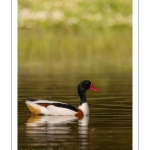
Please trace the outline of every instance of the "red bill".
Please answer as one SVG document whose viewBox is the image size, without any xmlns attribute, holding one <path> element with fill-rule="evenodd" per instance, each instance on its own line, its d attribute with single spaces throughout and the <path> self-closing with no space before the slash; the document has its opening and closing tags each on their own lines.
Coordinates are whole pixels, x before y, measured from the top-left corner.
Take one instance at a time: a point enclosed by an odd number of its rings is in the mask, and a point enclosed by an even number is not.
<svg viewBox="0 0 150 150">
<path fill-rule="evenodd" d="M 94 91 L 98 91 L 98 88 L 95 88 L 93 83 L 92 82 L 89 89 Z"/>
</svg>

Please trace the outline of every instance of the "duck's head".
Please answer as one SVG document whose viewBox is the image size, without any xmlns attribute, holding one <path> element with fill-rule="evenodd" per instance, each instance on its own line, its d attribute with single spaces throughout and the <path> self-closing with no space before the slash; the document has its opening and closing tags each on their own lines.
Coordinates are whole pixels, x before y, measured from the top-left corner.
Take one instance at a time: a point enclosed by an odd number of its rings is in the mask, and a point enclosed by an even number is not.
<svg viewBox="0 0 150 150">
<path fill-rule="evenodd" d="M 80 104 L 87 102 L 86 101 L 86 96 L 85 92 L 89 89 L 89 90 L 98 91 L 98 89 L 94 87 L 94 85 L 91 81 L 87 80 L 84 80 L 80 82 L 78 86 L 78 92 L 80 99 Z"/>
<path fill-rule="evenodd" d="M 90 89 L 88 90 L 98 91 L 98 89 L 94 87 L 94 85 L 91 81 L 87 80 L 84 80 L 80 82 L 78 86 L 78 91 L 82 92 L 83 94 L 86 90 Z"/>
</svg>

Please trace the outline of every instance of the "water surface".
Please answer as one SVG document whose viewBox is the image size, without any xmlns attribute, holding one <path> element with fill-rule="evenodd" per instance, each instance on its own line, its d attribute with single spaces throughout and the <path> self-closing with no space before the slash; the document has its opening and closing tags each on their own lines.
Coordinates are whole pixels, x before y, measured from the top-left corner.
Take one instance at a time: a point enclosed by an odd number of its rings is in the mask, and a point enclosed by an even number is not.
<svg viewBox="0 0 150 150">
<path fill-rule="evenodd" d="M 125 150 L 132 150 L 132 83 L 131 76 L 128 74 L 111 73 L 107 74 L 97 74 L 87 73 L 85 74 L 43 74 L 45 75 L 37 74 L 19 74 L 18 79 L 18 150 L 68 150 L 101 150 L 114 150 L 118 149 Z M 22 100 L 28 97 L 58 101 L 68 103 L 74 106 L 78 107 L 79 103 L 79 98 L 77 94 L 77 87 L 78 83 L 84 79 L 88 79 L 94 83 L 95 87 L 99 88 L 98 92 L 91 91 L 87 91 L 87 100 L 89 104 L 90 110 L 90 115 L 82 120 L 78 120 L 72 116 L 40 116 L 32 115 L 25 104 Z"/>
</svg>

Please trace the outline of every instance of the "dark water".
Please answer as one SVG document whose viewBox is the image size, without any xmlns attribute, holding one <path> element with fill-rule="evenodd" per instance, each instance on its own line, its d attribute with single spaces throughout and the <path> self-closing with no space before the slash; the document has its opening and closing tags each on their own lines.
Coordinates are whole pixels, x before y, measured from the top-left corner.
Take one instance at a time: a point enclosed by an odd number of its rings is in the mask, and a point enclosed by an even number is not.
<svg viewBox="0 0 150 150">
<path fill-rule="evenodd" d="M 124 150 L 132 150 L 132 80 L 131 75 L 127 74 L 112 73 L 106 74 L 94 74 L 79 74 L 43 75 L 37 75 L 39 74 L 31 75 L 19 75 L 18 78 L 18 150 L 117 150 L 115 149 Z M 68 116 L 36 116 L 31 114 L 26 106 L 22 100 L 23 98 L 31 97 L 50 100 L 54 100 L 71 104 L 72 105 L 78 107 L 79 103 L 79 99 L 77 93 L 77 87 L 78 83 L 84 79 L 88 79 L 94 83 L 95 87 L 99 88 L 98 92 L 91 91 L 87 91 L 87 100 L 89 104 L 90 110 L 90 116 L 83 118 L 84 120 L 80 121 Z M 87 126 L 80 126 L 81 122 L 87 124 Z"/>
</svg>

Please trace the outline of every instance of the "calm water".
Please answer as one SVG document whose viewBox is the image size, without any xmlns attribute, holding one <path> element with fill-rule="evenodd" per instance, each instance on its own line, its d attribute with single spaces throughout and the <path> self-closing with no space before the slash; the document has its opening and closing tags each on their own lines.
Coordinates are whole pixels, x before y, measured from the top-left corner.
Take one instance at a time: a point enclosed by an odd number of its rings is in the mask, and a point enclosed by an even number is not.
<svg viewBox="0 0 150 150">
<path fill-rule="evenodd" d="M 124 150 L 132 150 L 132 80 L 131 75 L 127 74 L 111 73 L 107 74 L 90 74 L 73 74 L 37 75 L 39 74 L 31 75 L 19 75 L 18 78 L 18 150 L 117 150 L 115 149 Z M 90 110 L 90 116 L 86 117 L 79 121 L 75 118 L 71 116 L 40 116 L 32 115 L 25 104 L 22 100 L 28 97 L 40 98 L 41 99 L 54 100 L 63 102 L 68 103 L 74 106 L 78 107 L 79 103 L 79 99 L 77 93 L 77 87 L 78 83 L 84 79 L 88 79 L 94 83 L 95 87 L 99 88 L 98 92 L 91 91 L 87 91 L 87 100 L 89 104 Z M 82 124 L 86 124 L 88 126 L 82 126 Z"/>
</svg>

